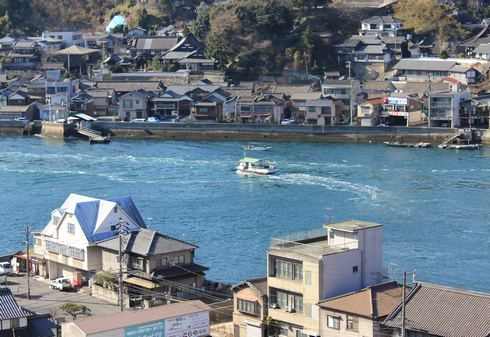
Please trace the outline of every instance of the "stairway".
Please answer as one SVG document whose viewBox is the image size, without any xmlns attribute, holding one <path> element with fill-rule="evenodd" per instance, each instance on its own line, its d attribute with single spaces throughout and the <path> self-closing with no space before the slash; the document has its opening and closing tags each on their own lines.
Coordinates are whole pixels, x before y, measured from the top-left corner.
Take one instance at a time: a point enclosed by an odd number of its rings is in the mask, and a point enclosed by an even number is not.
<svg viewBox="0 0 490 337">
<path fill-rule="evenodd" d="M 89 138 L 90 143 L 103 143 L 108 142 L 109 138 L 103 136 L 101 132 L 91 129 L 83 127 L 78 127 L 77 130 L 78 134 L 82 135 Z"/>
</svg>

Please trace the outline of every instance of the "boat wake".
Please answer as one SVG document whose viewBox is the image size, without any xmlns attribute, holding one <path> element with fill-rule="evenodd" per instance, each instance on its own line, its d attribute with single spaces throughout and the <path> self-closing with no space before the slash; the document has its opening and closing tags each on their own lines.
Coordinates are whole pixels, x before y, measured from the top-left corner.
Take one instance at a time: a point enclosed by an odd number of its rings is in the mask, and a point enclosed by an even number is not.
<svg viewBox="0 0 490 337">
<path fill-rule="evenodd" d="M 270 176 L 269 179 L 287 184 L 300 185 L 319 186 L 327 189 L 331 191 L 337 191 L 354 193 L 356 195 L 362 197 L 368 196 L 372 200 L 376 200 L 381 191 L 379 188 L 368 185 L 359 184 L 341 180 L 330 177 L 324 177 L 301 173 L 288 173 L 275 176 Z"/>
</svg>

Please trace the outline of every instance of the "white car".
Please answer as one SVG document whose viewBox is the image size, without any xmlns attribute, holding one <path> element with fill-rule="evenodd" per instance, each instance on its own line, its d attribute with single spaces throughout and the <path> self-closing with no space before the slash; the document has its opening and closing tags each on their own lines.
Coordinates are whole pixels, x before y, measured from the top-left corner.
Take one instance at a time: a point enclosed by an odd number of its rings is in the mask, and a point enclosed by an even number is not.
<svg viewBox="0 0 490 337">
<path fill-rule="evenodd" d="M 133 119 L 129 122 L 132 123 L 143 123 L 147 121 L 143 118 L 135 118 L 137 119 Z"/>
<path fill-rule="evenodd" d="M 13 269 L 11 264 L 8 262 L 1 262 L 0 265 L 0 274 L 9 274 L 13 273 Z"/>
<path fill-rule="evenodd" d="M 154 123 L 159 123 L 160 121 L 161 120 L 157 117 L 151 116 L 153 117 L 149 117 L 147 120 L 147 122 Z"/>
<path fill-rule="evenodd" d="M 62 291 L 72 289 L 71 279 L 65 277 L 61 277 L 51 281 L 50 284 L 50 288 L 52 289 L 56 289 Z"/>
</svg>

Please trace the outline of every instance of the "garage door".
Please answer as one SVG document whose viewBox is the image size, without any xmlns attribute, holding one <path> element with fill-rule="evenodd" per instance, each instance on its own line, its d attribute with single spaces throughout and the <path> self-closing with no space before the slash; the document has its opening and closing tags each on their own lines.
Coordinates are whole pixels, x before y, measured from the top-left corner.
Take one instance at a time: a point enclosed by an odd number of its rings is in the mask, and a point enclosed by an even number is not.
<svg viewBox="0 0 490 337">
<path fill-rule="evenodd" d="M 253 325 L 249 324 L 247 324 L 247 337 L 262 337 L 262 329 L 258 326 Z"/>
</svg>

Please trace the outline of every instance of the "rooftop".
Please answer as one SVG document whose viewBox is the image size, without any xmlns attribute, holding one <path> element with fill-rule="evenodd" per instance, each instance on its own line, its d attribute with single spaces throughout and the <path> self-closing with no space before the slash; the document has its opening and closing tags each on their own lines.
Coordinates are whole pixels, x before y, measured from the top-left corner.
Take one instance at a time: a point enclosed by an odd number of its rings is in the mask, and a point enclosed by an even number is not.
<svg viewBox="0 0 490 337">
<path fill-rule="evenodd" d="M 77 327 L 87 335 L 124 328 L 136 325 L 154 322 L 174 317 L 206 311 L 210 311 L 210 307 L 200 301 L 188 301 L 184 302 L 159 306 L 144 310 L 130 311 L 108 315 L 103 315 L 77 320 L 73 322 Z"/>
<path fill-rule="evenodd" d="M 423 331 L 428 334 L 432 335 L 450 337 L 488 337 L 490 332 L 490 294 L 475 292 L 452 288 L 440 285 L 425 283 L 420 283 L 408 294 L 405 307 L 406 309 L 406 326 L 408 330 L 417 331 Z M 387 317 L 384 324 L 390 327 L 401 328 L 401 304 Z"/>
<path fill-rule="evenodd" d="M 349 232 L 356 232 L 360 230 L 375 228 L 382 227 L 382 225 L 376 223 L 357 220 L 348 220 L 350 221 L 346 221 L 338 223 L 332 224 L 327 224 L 323 226 L 326 228 L 331 228 L 337 230 Z"/>
<path fill-rule="evenodd" d="M 374 319 L 384 318 L 389 314 L 400 304 L 402 295 L 402 288 L 396 281 L 391 281 L 376 285 L 357 291 L 334 297 L 320 302 L 319 306 L 324 309 L 333 311 L 337 311 Z"/>
</svg>

